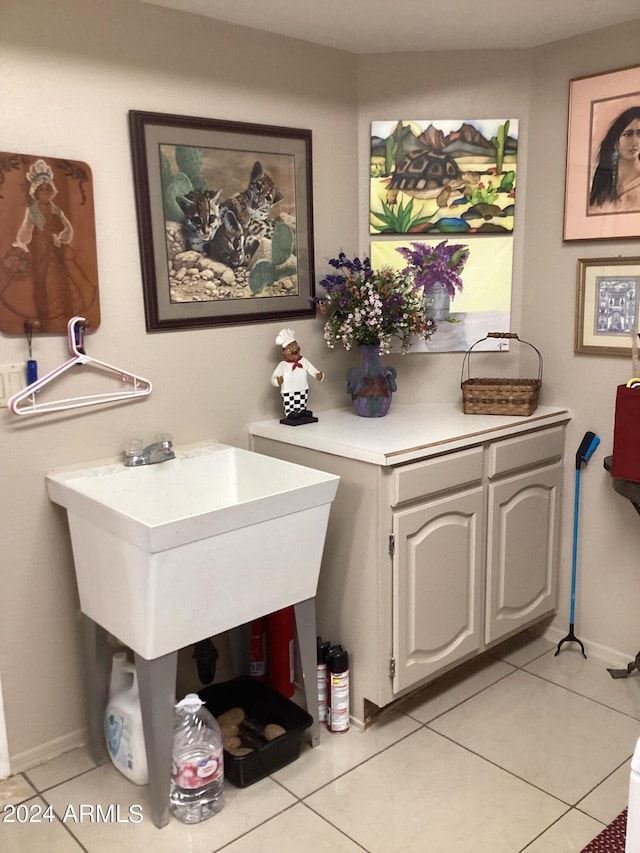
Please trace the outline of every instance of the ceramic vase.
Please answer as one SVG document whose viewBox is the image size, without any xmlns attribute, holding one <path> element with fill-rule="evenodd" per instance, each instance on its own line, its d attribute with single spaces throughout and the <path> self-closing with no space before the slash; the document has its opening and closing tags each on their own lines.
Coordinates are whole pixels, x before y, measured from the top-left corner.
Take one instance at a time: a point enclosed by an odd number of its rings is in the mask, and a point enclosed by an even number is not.
<svg viewBox="0 0 640 853">
<path fill-rule="evenodd" d="M 391 405 L 392 393 L 396 391 L 396 369 L 391 366 L 382 364 L 378 346 L 361 345 L 358 347 L 361 357 L 361 366 L 350 368 L 347 373 L 347 392 L 351 395 L 355 411 L 359 415 L 363 417 L 381 417 L 387 414 Z"/>
</svg>

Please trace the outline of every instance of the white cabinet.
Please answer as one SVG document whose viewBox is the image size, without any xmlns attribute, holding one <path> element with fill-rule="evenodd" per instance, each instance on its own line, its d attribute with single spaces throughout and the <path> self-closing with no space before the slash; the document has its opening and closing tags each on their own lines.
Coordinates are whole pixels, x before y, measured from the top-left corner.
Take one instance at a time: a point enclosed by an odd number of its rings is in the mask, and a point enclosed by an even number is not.
<svg viewBox="0 0 640 853">
<path fill-rule="evenodd" d="M 401 692 L 482 648 L 482 610 L 483 572 L 482 549 L 484 503 L 482 487 L 476 487 L 467 491 L 441 498 L 393 514 L 394 557 L 393 562 L 393 688 L 395 693 Z"/>
<path fill-rule="evenodd" d="M 488 489 L 487 582 L 485 641 L 489 645 L 546 616 L 556 607 L 556 565 L 559 536 L 559 518 L 564 436 L 562 428 L 554 428 L 515 440 L 511 439 L 490 448 L 490 480 Z M 512 465 L 521 466 L 517 473 L 509 472 Z M 542 464 L 555 459 L 551 464 Z"/>
<path fill-rule="evenodd" d="M 482 485 L 484 452 L 481 446 L 394 468 L 391 475 L 393 603 L 392 607 L 393 645 L 391 670 L 393 693 L 398 694 L 478 651 L 483 643 L 482 633 L 484 574 L 483 548 L 485 521 L 485 499 Z"/>
<path fill-rule="evenodd" d="M 266 423 L 250 425 L 254 450 L 340 475 L 341 480 L 330 518 L 317 598 L 317 625 L 322 638 L 344 645 L 350 653 L 352 717 L 365 723 L 374 717 L 377 710 L 507 637 L 541 620 L 555 610 L 560 500 L 565 426 L 571 415 L 565 410 L 554 410 L 553 416 L 500 421 L 461 414 L 444 440 L 442 423 L 432 443 L 426 442 L 420 407 L 407 406 L 384 426 L 364 423 L 359 418 L 324 417 L 306 433 Z M 381 437 L 379 454 L 367 440 L 389 429 L 388 445 Z M 351 426 L 353 435 L 346 441 L 343 430 Z M 422 448 L 412 429 L 421 429 Z M 406 443 L 405 453 L 397 442 Z"/>
</svg>

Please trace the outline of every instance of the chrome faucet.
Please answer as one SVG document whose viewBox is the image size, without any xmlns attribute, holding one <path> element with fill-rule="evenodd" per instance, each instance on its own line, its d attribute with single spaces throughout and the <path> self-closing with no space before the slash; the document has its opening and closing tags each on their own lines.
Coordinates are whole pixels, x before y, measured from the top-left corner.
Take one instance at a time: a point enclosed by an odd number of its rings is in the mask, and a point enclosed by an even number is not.
<svg viewBox="0 0 640 853">
<path fill-rule="evenodd" d="M 136 467 L 157 464 L 175 458 L 171 437 L 165 436 L 158 436 L 157 440 L 146 447 L 142 448 L 142 441 L 136 439 L 129 442 L 125 452 L 124 465 L 128 467 Z"/>
</svg>

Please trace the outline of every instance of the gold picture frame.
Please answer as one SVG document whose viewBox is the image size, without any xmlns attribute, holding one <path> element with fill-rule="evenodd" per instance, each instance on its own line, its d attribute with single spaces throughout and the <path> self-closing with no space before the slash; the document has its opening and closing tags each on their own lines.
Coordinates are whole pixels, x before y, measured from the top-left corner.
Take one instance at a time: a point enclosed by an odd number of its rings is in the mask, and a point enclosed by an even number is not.
<svg viewBox="0 0 640 853">
<path fill-rule="evenodd" d="M 619 257 L 615 258 L 579 259 L 577 273 L 576 314 L 574 352 L 579 353 L 630 357 L 632 350 L 631 344 L 632 336 L 638 332 L 638 310 L 640 299 L 640 258 Z"/>
</svg>

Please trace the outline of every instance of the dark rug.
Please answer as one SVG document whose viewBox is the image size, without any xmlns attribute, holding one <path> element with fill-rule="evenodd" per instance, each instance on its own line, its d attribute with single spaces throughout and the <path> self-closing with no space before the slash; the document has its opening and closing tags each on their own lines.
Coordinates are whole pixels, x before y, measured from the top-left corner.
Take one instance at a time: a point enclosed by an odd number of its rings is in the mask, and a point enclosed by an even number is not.
<svg viewBox="0 0 640 853">
<path fill-rule="evenodd" d="M 627 816 L 627 808 L 624 811 L 581 851 L 581 853 L 625 853 L 626 826 Z"/>
</svg>

